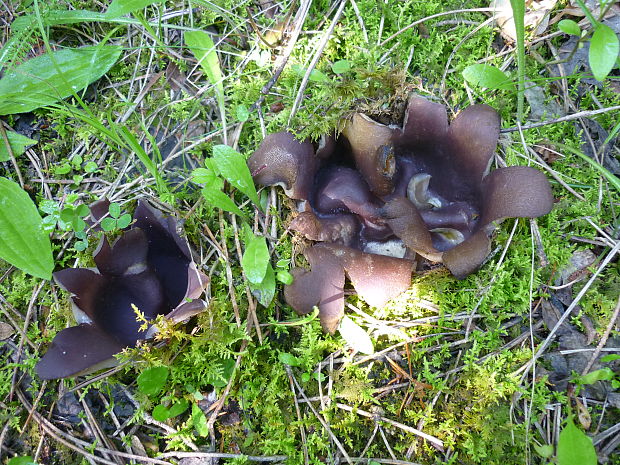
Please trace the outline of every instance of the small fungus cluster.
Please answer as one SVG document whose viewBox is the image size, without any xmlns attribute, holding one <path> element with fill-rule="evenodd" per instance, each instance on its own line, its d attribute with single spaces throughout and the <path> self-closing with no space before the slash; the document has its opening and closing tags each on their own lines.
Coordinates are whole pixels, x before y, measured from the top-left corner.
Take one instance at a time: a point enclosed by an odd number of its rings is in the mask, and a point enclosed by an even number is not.
<svg viewBox="0 0 620 465">
<path fill-rule="evenodd" d="M 285 287 L 285 299 L 299 314 L 306 314 L 318 305 L 321 323 L 326 331 L 335 332 L 344 311 L 344 287 L 346 274 L 360 296 L 371 305 L 379 307 L 408 288 L 417 255 L 444 264 L 456 278 L 462 279 L 479 268 L 490 251 L 490 236 L 497 223 L 508 217 L 534 218 L 547 214 L 553 206 L 553 196 L 546 176 L 534 168 L 518 166 L 489 170 L 499 137 L 500 119 L 496 111 L 487 105 L 473 105 L 464 109 L 449 124 L 446 107 L 418 96 L 411 96 L 402 127 L 383 125 L 360 113 L 354 114 L 338 137 L 324 136 L 316 148 L 310 141 L 297 141 L 291 133 L 283 132 L 268 135 L 248 160 L 248 165 L 257 183 L 264 186 L 281 185 L 289 198 L 299 200 L 299 213 L 289 226 L 310 240 L 319 242 L 304 252 L 311 269 L 292 269 L 296 281 Z"/>
<path fill-rule="evenodd" d="M 199 298 L 209 279 L 195 268 L 187 243 L 177 234 L 177 223 L 173 218 L 165 216 L 146 202 L 140 201 L 135 211 L 132 226 L 111 246 L 104 236 L 94 254 L 96 269 L 69 268 L 54 273 L 54 279 L 63 288 L 72 294 L 73 310 L 78 325 L 60 331 L 53 340 L 48 350 L 36 366 L 37 373 L 43 379 L 55 379 L 84 374 L 115 365 L 114 355 L 129 347 L 134 347 L 138 341 L 152 335 L 151 328 L 143 329 L 136 313 L 137 309 L 149 322 L 161 314 L 173 321 L 182 321 L 202 311 L 207 304 Z M 102 201 L 92 208 L 93 216 L 100 216 L 107 211 L 108 201 Z"/>
</svg>

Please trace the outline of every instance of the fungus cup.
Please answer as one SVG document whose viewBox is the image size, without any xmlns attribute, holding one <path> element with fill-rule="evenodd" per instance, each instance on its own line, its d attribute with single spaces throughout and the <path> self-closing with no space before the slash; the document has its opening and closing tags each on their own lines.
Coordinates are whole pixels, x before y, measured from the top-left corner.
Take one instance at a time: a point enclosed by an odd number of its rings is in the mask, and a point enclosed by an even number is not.
<svg viewBox="0 0 620 465">
<path fill-rule="evenodd" d="M 418 96 L 411 96 L 402 127 L 385 126 L 358 112 L 348 121 L 339 137 L 325 136 L 315 152 L 308 141 L 294 143 L 291 133 L 283 132 L 268 136 L 248 161 L 256 182 L 264 186 L 283 184 L 288 196 L 300 200 L 300 212 L 289 227 L 309 239 L 321 242 L 304 251 L 312 270 L 293 269 L 295 281 L 285 287 L 285 300 L 300 314 L 308 313 L 317 304 L 323 329 L 334 332 L 344 312 L 344 279 L 346 274 L 360 296 L 371 305 L 380 306 L 409 287 L 416 255 L 445 265 L 456 278 L 463 279 L 481 266 L 490 251 L 490 236 L 498 223 L 509 217 L 535 218 L 547 214 L 554 204 L 551 188 L 544 174 L 534 168 L 518 166 L 489 171 L 499 135 L 500 123 L 498 112 L 486 105 L 473 105 L 464 109 L 449 124 L 446 107 Z"/>
<path fill-rule="evenodd" d="M 61 287 L 72 294 L 72 307 L 78 325 L 62 330 L 56 335 L 47 351 L 35 367 L 41 379 L 56 379 L 84 374 L 116 365 L 114 355 L 129 347 L 135 347 L 138 341 L 152 336 L 154 328 L 143 329 L 135 310 L 139 311 L 149 322 L 161 314 L 177 323 L 203 311 L 207 304 L 199 298 L 208 282 L 208 278 L 197 270 L 186 242 L 177 232 L 177 223 L 172 217 L 167 217 L 144 201 L 140 201 L 134 213 L 132 226 L 111 246 L 104 236 L 93 256 L 97 269 L 68 268 L 54 273 L 54 279 Z M 101 201 L 91 209 L 98 217 L 107 211 L 107 201 Z"/>
</svg>

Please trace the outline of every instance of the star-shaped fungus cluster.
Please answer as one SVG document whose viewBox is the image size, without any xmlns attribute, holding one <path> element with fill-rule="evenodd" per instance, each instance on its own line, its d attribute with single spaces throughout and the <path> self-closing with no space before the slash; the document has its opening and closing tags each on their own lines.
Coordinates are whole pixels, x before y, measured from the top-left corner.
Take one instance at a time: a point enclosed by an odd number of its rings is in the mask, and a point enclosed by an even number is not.
<svg viewBox="0 0 620 465">
<path fill-rule="evenodd" d="M 203 310 L 207 304 L 199 298 L 208 282 L 208 278 L 196 269 L 186 242 L 177 232 L 177 223 L 173 218 L 165 216 L 146 202 L 140 201 L 135 211 L 131 228 L 125 231 L 111 246 L 104 236 L 94 254 L 96 269 L 70 268 L 54 273 L 54 279 L 63 288 L 72 294 L 73 311 L 78 325 L 60 331 L 53 340 L 48 350 L 36 366 L 37 373 L 43 379 L 55 379 L 84 374 L 115 365 L 114 355 L 151 335 L 150 328 L 142 329 L 143 323 L 137 317 L 136 309 L 149 321 L 162 314 L 173 321 L 182 321 Z M 100 202 L 91 211 L 107 212 L 107 202 Z"/>
<path fill-rule="evenodd" d="M 291 223 L 289 228 L 318 243 L 304 251 L 311 270 L 293 269 L 295 282 L 285 287 L 285 299 L 299 314 L 306 314 L 318 305 L 321 323 L 326 331 L 335 332 L 344 311 L 344 287 L 346 274 L 359 295 L 370 305 L 380 307 L 409 287 L 416 256 L 444 264 L 456 278 L 462 279 L 479 268 L 490 252 L 490 236 L 497 223 L 508 217 L 534 218 L 547 214 L 553 206 L 553 196 L 546 176 L 534 168 L 518 166 L 489 170 L 499 137 L 500 121 L 497 111 L 486 105 L 473 105 L 464 109 L 449 124 L 446 107 L 418 96 L 411 96 L 402 127 L 383 125 L 360 113 L 354 114 L 338 137 L 326 136 L 320 141 L 317 148 L 309 141 L 299 142 L 288 131 L 268 135 L 249 159 L 248 165 L 257 183 L 264 186 L 281 185 L 288 197 L 298 200 L 300 212 Z"/>
</svg>

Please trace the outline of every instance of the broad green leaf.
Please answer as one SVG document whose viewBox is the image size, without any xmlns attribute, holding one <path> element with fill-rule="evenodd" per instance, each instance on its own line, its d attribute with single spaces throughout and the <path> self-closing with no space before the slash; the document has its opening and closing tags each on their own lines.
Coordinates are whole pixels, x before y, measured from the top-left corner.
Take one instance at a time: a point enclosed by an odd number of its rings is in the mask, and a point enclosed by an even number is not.
<svg viewBox="0 0 620 465">
<path fill-rule="evenodd" d="M 341 321 L 340 325 L 338 329 L 344 340 L 355 350 L 365 354 L 370 354 L 374 353 L 374 347 L 372 341 L 366 331 L 363 329 L 347 316 L 344 316 Z"/>
<path fill-rule="evenodd" d="M 281 268 L 276 274 L 276 279 L 282 283 L 288 285 L 292 284 L 294 280 L 293 275 L 289 272 L 286 270 L 282 270 Z"/>
<path fill-rule="evenodd" d="M 620 360 L 620 354 L 611 354 L 601 357 L 601 362 L 607 363 L 605 362 L 611 362 L 616 360 Z"/>
<path fill-rule="evenodd" d="M 127 213 L 124 213 L 117 221 L 117 226 L 119 229 L 123 229 L 127 227 L 131 223 L 132 219 L 131 215 Z"/>
<path fill-rule="evenodd" d="M 217 176 L 213 171 L 206 168 L 198 168 L 191 171 L 192 182 L 199 184 L 208 184 L 212 182 Z"/>
<path fill-rule="evenodd" d="M 103 76 L 114 64 L 118 59 L 122 51 L 122 47 L 107 45 L 85 47 L 77 49 L 62 49 L 33 58 L 7 72 L 0 80 L 0 115 L 4 115 L 28 112 L 40 107 L 59 101 L 86 87 Z"/>
<path fill-rule="evenodd" d="M 241 261 L 242 267 L 248 280 L 253 284 L 257 285 L 261 283 L 265 277 L 269 264 L 270 256 L 265 237 L 261 236 L 252 236 L 250 240 L 246 242 L 246 247 Z"/>
<path fill-rule="evenodd" d="M 340 60 L 335 62 L 331 65 L 332 71 L 336 74 L 341 74 L 346 72 L 350 70 L 351 68 L 351 62 L 348 60 Z"/>
<path fill-rule="evenodd" d="M 251 199 L 253 203 L 258 206 L 260 202 L 258 196 L 253 180 L 244 156 L 227 145 L 217 145 L 213 147 L 213 160 L 220 174 L 234 187 L 242 192 Z"/>
<path fill-rule="evenodd" d="M 226 135 L 226 118 L 225 97 L 223 83 L 223 79 L 215 45 L 209 34 L 203 31 L 188 31 L 184 33 L 185 42 L 192 52 L 198 61 L 201 67 L 206 74 L 209 80 L 214 86 L 224 132 Z"/>
<path fill-rule="evenodd" d="M 163 422 L 170 418 L 169 411 L 167 407 L 161 404 L 155 406 L 152 412 L 152 417 L 157 421 Z"/>
<path fill-rule="evenodd" d="M 552 457 L 554 452 L 554 448 L 553 445 L 542 445 L 534 444 L 534 447 L 536 451 L 541 457 L 548 458 Z"/>
<path fill-rule="evenodd" d="M 248 108 L 244 105 L 238 105 L 236 109 L 236 114 L 238 121 L 243 122 L 247 121 L 249 119 L 250 113 Z"/>
<path fill-rule="evenodd" d="M 117 226 L 117 222 L 115 219 L 108 217 L 101 219 L 100 225 L 103 230 L 107 232 L 113 231 Z"/>
<path fill-rule="evenodd" d="M 264 278 L 259 284 L 249 283 L 252 293 L 257 299 L 261 305 L 268 308 L 275 294 L 276 283 L 274 270 L 269 262 L 267 268 Z"/>
<path fill-rule="evenodd" d="M 35 205 L 26 192 L 17 183 L 5 178 L 0 178 L 0 258 L 27 273 L 33 276 L 45 279 L 50 279 L 54 264 L 51 245 L 48 235 L 44 231 L 41 217 Z"/>
<path fill-rule="evenodd" d="M 227 195 L 214 185 L 208 185 L 202 188 L 201 192 L 208 204 L 219 209 L 233 213 L 242 217 L 246 216 L 244 214 Z"/>
<path fill-rule="evenodd" d="M 579 377 L 578 381 L 582 384 L 592 384 L 598 381 L 603 380 L 609 380 L 613 379 L 615 375 L 613 371 L 610 368 L 607 367 L 591 372 L 583 376 Z"/>
<path fill-rule="evenodd" d="M 612 69 L 618 58 L 618 54 L 620 50 L 620 44 L 618 38 L 613 30 L 608 26 L 598 23 L 596 27 L 595 31 L 590 41 L 589 60 L 590 67 L 595 78 L 600 81 L 605 79 Z"/>
<path fill-rule="evenodd" d="M 559 439 L 557 447 L 557 455 L 558 465 L 597 465 L 597 455 L 591 439 L 575 425 L 571 415 L 567 421 L 566 425 L 559 435 Z"/>
<path fill-rule="evenodd" d="M 169 374 L 169 369 L 165 366 L 158 366 L 154 367 L 148 368 L 138 376 L 137 381 L 140 391 L 147 395 L 153 396 L 159 393 L 165 385 Z"/>
<path fill-rule="evenodd" d="M 298 357 L 286 352 L 279 352 L 278 354 L 278 358 L 281 363 L 291 366 L 301 366 L 301 362 Z"/>
<path fill-rule="evenodd" d="M 160 2 L 164 0 L 113 0 L 106 12 L 106 17 L 111 18 L 116 18 L 132 12 L 138 10 L 140 10 L 152 4 Z"/>
<path fill-rule="evenodd" d="M 37 141 L 29 138 L 18 133 L 13 131 L 6 131 L 7 138 L 12 150 L 14 156 L 16 157 L 23 154 L 25 151 L 26 147 L 37 143 Z M 10 156 L 4 140 L 0 137 L 0 162 L 6 161 L 10 159 Z"/>
<path fill-rule="evenodd" d="M 187 31 L 184 35 L 186 44 L 190 49 L 198 61 L 201 67 L 206 74 L 209 80 L 216 88 L 219 94 L 223 95 L 223 87 L 222 76 L 219 61 L 214 43 L 209 34 L 203 31 Z"/>
<path fill-rule="evenodd" d="M 331 82 L 331 79 L 325 74 L 321 71 L 317 69 L 313 69 L 310 74 L 309 76 L 309 80 L 315 82 Z"/>
<path fill-rule="evenodd" d="M 484 87 L 491 89 L 514 90 L 514 84 L 505 73 L 496 67 L 484 64 L 475 64 L 467 67 L 463 70 L 462 74 L 466 81 L 473 85 Z"/>
<path fill-rule="evenodd" d="M 169 418 L 172 418 L 181 414 L 185 412 L 189 407 L 189 403 L 187 399 L 181 398 L 171 406 L 168 410 Z"/>
<path fill-rule="evenodd" d="M 14 457 L 10 459 L 7 463 L 7 465 L 38 465 L 38 462 L 35 462 L 33 458 L 30 456 L 21 456 L 17 457 Z"/>
<path fill-rule="evenodd" d="M 209 434 L 208 426 L 206 417 L 203 411 L 196 404 L 192 404 L 192 423 L 194 427 L 200 436 L 205 437 Z"/>
<path fill-rule="evenodd" d="M 109 205 L 109 213 L 111 217 L 115 218 L 115 219 L 119 217 L 121 212 L 121 205 L 115 202 Z"/>
<path fill-rule="evenodd" d="M 49 10 L 41 18 L 44 26 L 49 26 L 80 23 L 85 22 L 95 22 L 106 21 L 107 17 L 104 13 L 84 10 Z M 11 24 L 11 30 L 13 34 L 16 34 L 36 26 L 37 22 L 36 15 L 25 15 L 17 17 Z"/>
<path fill-rule="evenodd" d="M 578 24 L 574 21 L 569 19 L 563 19 L 558 24 L 558 28 L 563 32 L 567 34 L 579 36 L 581 35 L 581 29 Z"/>
</svg>

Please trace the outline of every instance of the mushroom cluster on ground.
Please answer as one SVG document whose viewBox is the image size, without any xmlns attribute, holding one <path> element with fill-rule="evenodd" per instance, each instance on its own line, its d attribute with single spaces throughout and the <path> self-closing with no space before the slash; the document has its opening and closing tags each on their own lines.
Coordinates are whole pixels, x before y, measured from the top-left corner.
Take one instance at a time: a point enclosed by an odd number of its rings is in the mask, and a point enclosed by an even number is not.
<svg viewBox="0 0 620 465">
<path fill-rule="evenodd" d="M 381 306 L 409 287 L 416 257 L 444 264 L 456 278 L 462 279 L 479 268 L 490 251 L 490 236 L 497 223 L 508 217 L 534 218 L 547 214 L 554 204 L 549 181 L 543 173 L 531 167 L 515 166 L 489 171 L 499 136 L 500 120 L 496 110 L 486 105 L 473 105 L 464 109 L 449 123 L 446 107 L 418 96 L 411 96 L 402 127 L 383 125 L 360 113 L 354 114 L 338 137 L 324 136 L 316 148 L 310 141 L 298 141 L 289 131 L 268 135 L 248 160 L 248 165 L 257 183 L 263 186 L 281 185 L 288 197 L 299 201 L 299 211 L 289 228 L 318 243 L 304 251 L 311 270 L 293 269 L 295 281 L 285 287 L 285 300 L 300 314 L 308 313 L 317 305 L 324 330 L 334 332 L 344 312 L 344 287 L 346 274 L 359 295 L 370 305 Z"/>
<path fill-rule="evenodd" d="M 96 269 L 70 268 L 54 273 L 54 279 L 63 288 L 72 294 L 73 311 L 78 325 L 64 329 L 56 335 L 47 351 L 36 366 L 37 374 L 43 379 L 55 379 L 84 374 L 116 365 L 114 355 L 151 335 L 150 327 L 144 328 L 137 316 L 137 310 L 148 322 L 164 314 L 173 321 L 182 321 L 204 310 L 206 303 L 199 298 L 208 282 L 208 277 L 196 270 L 186 241 L 177 234 L 177 220 L 167 217 L 147 203 L 140 200 L 134 214 L 132 226 L 112 245 L 103 237 L 94 255 Z M 108 211 L 108 201 L 101 201 L 90 210 L 97 217 Z"/>
</svg>

